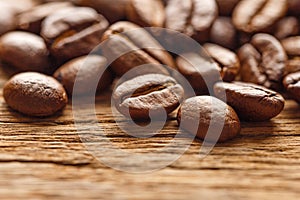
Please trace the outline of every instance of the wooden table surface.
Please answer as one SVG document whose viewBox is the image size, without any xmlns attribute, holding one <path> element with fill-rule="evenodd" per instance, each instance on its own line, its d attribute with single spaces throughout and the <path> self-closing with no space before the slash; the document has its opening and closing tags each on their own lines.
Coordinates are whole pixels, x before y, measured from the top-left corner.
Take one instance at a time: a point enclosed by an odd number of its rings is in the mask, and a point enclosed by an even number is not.
<svg viewBox="0 0 300 200">
<path fill-rule="evenodd" d="M 7 199 L 147 199 L 273 199 L 299 199 L 300 191 L 300 107 L 294 102 L 290 100 L 286 103 L 285 109 L 280 116 L 268 122 L 258 123 L 243 123 L 241 135 L 237 138 L 229 142 L 217 145 L 210 154 L 203 159 L 199 159 L 200 141 L 194 141 L 191 146 L 180 159 L 165 168 L 149 173 L 134 174 L 115 170 L 108 167 L 95 158 L 85 147 L 77 133 L 70 104 L 61 115 L 43 119 L 31 118 L 21 115 L 9 109 L 3 100 L 1 89 L 0 106 L 0 163 L 0 199 Z M 108 129 L 107 135 L 115 144 L 130 151 L 138 151 L 151 152 L 173 139 L 177 129 L 176 122 L 171 120 L 163 133 L 148 139 L 135 139 L 121 132 L 116 126 L 110 112 L 109 100 L 109 93 L 97 100 L 96 108 L 98 120 Z M 9 76 L 3 69 L 0 73 L 0 84 L 1 88 Z M 144 164 L 150 166 L 158 163 L 148 162 Z M 135 161 L 128 159 L 128 163 Z M 162 157 L 167 156 L 162 153 Z"/>
</svg>

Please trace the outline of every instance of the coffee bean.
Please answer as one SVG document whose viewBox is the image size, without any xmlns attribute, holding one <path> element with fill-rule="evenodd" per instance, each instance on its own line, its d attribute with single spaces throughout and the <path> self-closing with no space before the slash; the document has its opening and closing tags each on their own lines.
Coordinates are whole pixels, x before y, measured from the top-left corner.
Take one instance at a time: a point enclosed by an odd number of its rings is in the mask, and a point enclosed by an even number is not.
<svg viewBox="0 0 300 200">
<path fill-rule="evenodd" d="M 233 109 L 222 101 L 210 96 L 198 96 L 187 99 L 183 102 L 179 110 L 177 118 L 180 127 L 189 132 L 196 135 L 199 139 L 205 139 L 208 141 L 213 141 L 224 142 L 228 140 L 232 139 L 238 135 L 241 128 L 239 119 L 237 115 Z M 207 135 L 209 128 L 213 129 L 212 134 Z M 219 139 L 217 129 L 221 127 Z"/>
<path fill-rule="evenodd" d="M 103 16 L 98 14 L 94 9 L 85 7 L 68 7 L 70 8 L 65 8 L 53 13 L 44 20 L 42 27 L 41 34 L 46 41 L 52 55 L 59 60 L 64 61 L 81 56 L 88 54 L 98 45 L 100 44 L 102 34 L 104 33 L 108 26 L 108 22 Z"/>
<path fill-rule="evenodd" d="M 5 85 L 3 91 L 3 95 L 6 102 L 11 108 L 24 114 L 31 116 L 43 117 L 52 115 L 65 107 L 68 101 L 67 95 L 62 85 L 52 77 L 44 75 L 39 73 L 33 72 L 28 72 L 14 75 Z"/>
<path fill-rule="evenodd" d="M 207 1 L 199 0 L 184 0 L 186 1 L 178 0 L 170 0 L 166 8 L 166 22 L 165 24 L 167 28 L 184 33 L 200 42 L 206 42 L 209 38 L 209 31 L 215 19 L 217 18 L 218 10 L 215 0 L 205 0 Z"/>
<path fill-rule="evenodd" d="M 289 14 L 293 15 L 300 16 L 300 1 L 298 0 L 288 0 Z"/>
<path fill-rule="evenodd" d="M 176 58 L 176 62 L 178 67 L 178 71 L 188 80 L 194 90 L 196 94 L 201 94 L 199 95 L 208 94 L 210 90 L 211 91 L 212 91 L 213 85 L 217 82 L 221 80 L 220 73 L 221 70 L 217 64 L 215 63 L 210 59 L 200 54 L 194 53 L 185 53 Z"/>
<path fill-rule="evenodd" d="M 220 15 L 230 16 L 232 13 L 235 7 L 239 2 L 241 0 L 216 0 L 217 4 L 219 9 Z"/>
<path fill-rule="evenodd" d="M 164 112 L 168 114 L 170 113 L 178 107 L 184 95 L 184 91 L 182 87 L 172 78 L 164 75 L 156 74 L 149 74 L 145 75 L 139 76 L 123 83 L 116 88 L 113 94 L 113 98 L 115 106 L 120 113 L 135 120 L 149 120 L 149 113 L 154 118 L 162 116 Z"/>
<path fill-rule="evenodd" d="M 238 82 L 230 83 L 220 83 L 215 84 L 214 88 L 215 96 L 223 100 L 225 99 L 223 90 L 226 94 L 226 101 L 237 113 L 240 118 L 246 121 L 265 121 L 277 116 L 283 110 L 284 106 L 284 101 L 283 97 L 279 94 L 273 91 L 261 86 L 253 84 L 247 83 Z"/>
<path fill-rule="evenodd" d="M 268 88 L 279 90 L 283 87 L 281 83 L 285 72 L 287 57 L 285 51 L 280 43 L 277 39 L 270 35 L 266 34 L 257 34 L 252 38 L 251 42 L 242 46 L 238 52 L 238 54 L 241 64 L 241 77 L 243 81 L 257 84 L 262 85 Z"/>
<path fill-rule="evenodd" d="M 238 58 L 236 54 L 234 52 L 215 44 L 207 43 L 203 45 L 204 48 L 215 62 L 217 63 L 220 69 L 221 76 L 223 80 L 228 82 L 233 81 L 238 74 L 240 69 L 240 63 Z"/>
<path fill-rule="evenodd" d="M 114 61 L 111 66 L 115 73 L 120 76 L 124 75 L 127 72 L 135 67 L 147 64 L 152 64 L 151 67 L 144 68 L 140 71 L 137 71 L 134 76 L 151 73 L 169 74 L 168 69 L 161 64 L 164 64 L 171 68 L 176 69 L 175 64 L 171 56 L 147 31 L 136 25 L 132 23 L 128 22 L 118 22 L 109 27 L 109 29 L 103 34 L 104 47 L 102 50 L 105 57 L 107 57 L 110 61 Z"/>
<path fill-rule="evenodd" d="M 112 1 L 110 0 L 76 0 L 73 2 L 77 5 L 81 6 L 85 6 L 90 7 L 96 10 L 106 18 L 110 23 L 114 23 L 120 20 L 124 20 L 126 17 L 126 7 L 127 9 L 129 2 L 130 4 L 130 0 L 114 0 L 112 4 Z"/>
<path fill-rule="evenodd" d="M 51 66 L 50 61 L 48 57 L 49 53 L 43 39 L 35 34 L 24 32 L 16 31 L 7 33 L 0 38 L 0 59 L 5 62 L 17 68 L 22 71 L 34 71 L 47 73 L 47 72 L 51 71 Z"/>
<path fill-rule="evenodd" d="M 274 36 L 279 39 L 283 39 L 288 37 L 298 35 L 300 30 L 300 25 L 297 18 L 295 17 L 286 17 L 282 19 L 275 24 Z"/>
<path fill-rule="evenodd" d="M 165 12 L 163 4 L 164 3 L 160 0 L 142 0 L 144 1 L 138 0 L 130 0 L 130 2 L 127 7 L 127 18 L 131 21 L 141 26 L 147 27 L 151 27 L 153 26 L 157 27 L 161 27 L 164 25 L 165 17 Z"/>
<path fill-rule="evenodd" d="M 233 23 L 237 29 L 245 32 L 250 33 L 262 31 L 267 29 L 275 23 L 275 22 L 286 14 L 288 5 L 287 0 L 241 0 L 237 5 L 234 10 L 232 16 Z"/>
<path fill-rule="evenodd" d="M 53 76 L 64 86 L 68 94 L 72 95 L 75 82 L 76 81 L 78 82 L 77 86 L 76 91 L 78 95 L 83 95 L 90 94 L 93 87 L 93 82 L 90 80 L 97 80 L 99 79 L 98 75 L 101 74 L 102 76 L 98 84 L 97 91 L 99 92 L 105 89 L 111 84 L 112 80 L 112 73 L 107 70 L 105 70 L 106 66 L 106 60 L 104 57 L 95 55 L 90 55 L 88 56 L 83 56 L 72 60 L 68 62 L 62 66 L 55 72 Z"/>
<path fill-rule="evenodd" d="M 0 19 L 0 36 L 7 32 L 14 30 L 16 26 L 15 24 L 16 22 L 15 16 L 15 12 L 12 8 L 8 7 L 0 7 L 0 14 L 1 12 Z"/>
<path fill-rule="evenodd" d="M 295 72 L 300 71 L 300 36 L 296 36 L 294 37 L 290 37 L 282 40 L 281 43 L 283 47 L 287 53 L 289 58 L 286 69 L 286 73 L 289 74 Z"/>
<path fill-rule="evenodd" d="M 282 45 L 286 52 L 289 56 L 300 56 L 300 36 L 294 36 L 296 37 L 291 37 L 284 39 L 281 41 Z"/>
<path fill-rule="evenodd" d="M 300 71 L 298 72 L 287 75 L 284 79 L 283 83 L 286 89 L 289 93 L 293 99 L 295 99 L 299 104 L 300 102 Z"/>
<path fill-rule="evenodd" d="M 210 38 L 211 42 L 222 46 L 226 48 L 233 49 L 235 49 L 238 41 L 237 40 L 237 33 L 235 28 L 232 23 L 230 18 L 228 17 L 220 17 L 216 19 L 212 26 L 210 33 Z"/>
<path fill-rule="evenodd" d="M 57 11 L 60 9 L 73 6 L 72 5 L 72 4 L 68 2 L 51 2 L 53 3 L 49 3 L 36 6 L 29 10 L 18 15 L 17 20 L 17 25 L 19 29 L 39 34 L 41 30 L 41 25 L 43 20 L 48 16 L 54 12 L 52 11 Z"/>
<path fill-rule="evenodd" d="M 9 8 L 14 10 L 14 12 L 18 14 L 19 13 L 24 12 L 31 9 L 39 4 L 39 1 L 35 0 L 21 0 L 23 1 L 17 0 L 13 0 L 5 1 L 7 0 L 4 0 L 0 1 L 0 7 L 4 7 Z"/>
</svg>

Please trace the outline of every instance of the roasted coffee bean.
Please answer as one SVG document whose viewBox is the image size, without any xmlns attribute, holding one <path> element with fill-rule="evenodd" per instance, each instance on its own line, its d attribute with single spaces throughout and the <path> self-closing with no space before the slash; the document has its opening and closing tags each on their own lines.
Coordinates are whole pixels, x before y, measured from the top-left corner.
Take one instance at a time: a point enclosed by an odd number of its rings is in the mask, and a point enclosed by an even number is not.
<svg viewBox="0 0 300 200">
<path fill-rule="evenodd" d="M 127 18 L 131 21 L 141 26 L 147 27 L 151 27 L 153 26 L 157 27 L 161 27 L 164 25 L 165 17 L 165 11 L 162 0 L 130 0 L 130 2 L 127 7 Z"/>
<path fill-rule="evenodd" d="M 53 2 L 51 3 L 43 4 L 35 7 L 29 10 L 18 15 L 17 20 L 17 26 L 19 29 L 39 34 L 41 30 L 41 25 L 43 20 L 48 16 L 54 12 L 52 11 L 57 11 L 60 9 L 73 6 L 72 5 L 72 4 L 68 2 Z"/>
<path fill-rule="evenodd" d="M 280 43 L 277 39 L 270 35 L 266 34 L 257 34 L 252 38 L 251 43 L 246 44 L 238 51 L 238 55 L 241 63 L 241 77 L 243 81 L 257 84 L 262 85 L 268 88 L 279 90 L 283 87 L 281 83 L 285 72 L 287 57 L 285 51 Z"/>
<path fill-rule="evenodd" d="M 295 17 L 286 17 L 282 19 L 275 24 L 275 29 L 274 33 L 273 33 L 275 37 L 279 39 L 283 39 L 288 37 L 298 35 L 300 32 L 300 25 L 297 18 Z"/>
<path fill-rule="evenodd" d="M 231 15 L 235 7 L 239 2 L 241 0 L 216 0 L 216 1 L 218 5 L 220 15 L 224 15 L 227 16 Z"/>
<path fill-rule="evenodd" d="M 300 1 L 298 0 L 288 0 L 289 14 L 296 15 L 296 16 L 300 16 Z"/>
<path fill-rule="evenodd" d="M 149 120 L 149 113 L 153 119 L 158 118 L 165 113 L 169 114 L 178 107 L 184 95 L 184 91 L 181 85 L 180 85 L 172 78 L 164 75 L 156 74 L 149 74 L 145 75 L 139 76 L 123 83 L 116 88 L 113 94 L 113 98 L 115 106 L 119 112 L 125 116 L 130 117 L 135 120 Z"/>
<path fill-rule="evenodd" d="M 14 30 L 16 26 L 15 23 L 16 25 L 15 10 L 9 7 L 1 7 L 1 4 L 0 6 L 0 14 L 1 12 L 0 19 L 0 36 L 7 32 Z"/>
<path fill-rule="evenodd" d="M 212 141 L 224 142 L 228 140 L 232 139 L 238 135 L 241 128 L 239 119 L 235 111 L 229 106 L 220 100 L 216 98 L 209 96 L 198 96 L 187 99 L 183 102 L 181 107 L 179 110 L 177 118 L 180 127 L 186 130 L 192 134 L 195 134 L 198 138 L 207 140 L 208 141 Z M 214 130 L 208 135 L 207 133 L 209 128 Z M 218 128 L 221 128 L 220 138 L 217 131 Z"/>
<path fill-rule="evenodd" d="M 289 93 L 293 99 L 295 99 L 299 104 L 300 102 L 300 71 L 298 72 L 287 75 L 284 79 L 283 83 L 286 89 Z"/>
<path fill-rule="evenodd" d="M 112 1 L 110 0 L 74 0 L 75 4 L 82 6 L 86 6 L 91 7 L 96 10 L 101 14 L 111 23 L 113 23 L 120 20 L 124 20 L 126 17 L 126 7 L 127 9 L 129 2 L 130 4 L 130 0 L 114 0 L 112 4 Z"/>
<path fill-rule="evenodd" d="M 0 7 L 4 7 L 8 8 L 8 7 L 14 10 L 17 14 L 23 12 L 24 12 L 31 9 L 35 6 L 37 6 L 40 2 L 36 0 L 7 0 L 4 0 L 0 1 Z"/>
<path fill-rule="evenodd" d="M 232 15 L 233 23 L 237 29 L 245 32 L 250 33 L 262 31 L 266 30 L 275 23 L 275 22 L 286 14 L 288 6 L 287 0 L 241 0 L 237 5 L 234 10 Z"/>
<path fill-rule="evenodd" d="M 43 39 L 35 34 L 24 32 L 18 31 L 10 32 L 3 35 L 0 39 L 0 59 L 5 62 L 17 68 L 22 71 L 34 71 L 48 73 L 51 71 L 51 66 L 49 58 L 49 53 Z"/>
<path fill-rule="evenodd" d="M 90 94 L 93 87 L 91 80 L 99 80 L 99 74 L 102 75 L 97 88 L 97 92 L 100 92 L 109 87 L 112 81 L 112 73 L 105 69 L 107 63 L 105 58 L 101 56 L 93 55 L 88 56 L 83 56 L 72 60 L 68 62 L 62 66 L 54 73 L 54 77 L 63 85 L 69 95 L 72 95 L 75 82 L 76 81 L 78 82 L 76 90 L 76 95 L 83 95 Z"/>
<path fill-rule="evenodd" d="M 286 73 L 289 74 L 291 73 L 300 71 L 300 36 L 296 36 L 294 37 L 290 37 L 282 40 L 281 42 L 283 46 L 289 57 L 289 58 L 286 69 Z"/>
<path fill-rule="evenodd" d="M 235 49 L 238 41 L 237 38 L 237 32 L 231 21 L 232 20 L 228 17 L 220 17 L 216 19 L 212 26 L 210 33 L 210 40 L 211 42 L 222 46 L 226 48 L 233 49 Z"/>
<path fill-rule="evenodd" d="M 177 57 L 176 61 L 178 69 L 179 72 L 188 80 L 195 92 L 195 93 L 200 95 L 207 94 L 213 89 L 213 85 L 217 82 L 221 80 L 220 72 L 221 70 L 217 64 L 210 59 L 200 54 L 194 53 L 186 53 Z"/>
<path fill-rule="evenodd" d="M 284 98 L 279 94 L 274 91 L 270 90 L 266 88 L 255 84 L 238 82 L 230 83 L 220 83 L 216 83 L 214 87 L 215 96 L 223 100 L 225 99 L 224 95 L 226 92 L 226 101 L 237 113 L 240 118 L 246 121 L 265 121 L 275 117 L 283 110 L 284 106 Z"/>
<path fill-rule="evenodd" d="M 31 116 L 43 117 L 52 115 L 65 107 L 68 101 L 67 95 L 62 85 L 52 77 L 44 75 L 39 73 L 33 72 L 28 72 L 14 75 L 5 85 L 3 91 L 3 95 L 6 102 L 11 108 L 24 114 Z"/>
<path fill-rule="evenodd" d="M 100 43 L 102 35 L 108 26 L 108 22 L 103 16 L 98 14 L 94 9 L 85 7 L 71 7 L 69 8 L 65 8 L 53 13 L 44 20 L 42 27 L 41 34 L 46 41 L 52 55 L 58 60 L 62 61 L 66 61 L 70 59 L 88 54 Z"/>
<path fill-rule="evenodd" d="M 170 0 L 166 8 L 166 18 L 165 27 L 171 29 L 184 33 L 200 42 L 206 42 L 209 38 L 209 32 L 212 25 L 218 14 L 218 9 L 215 0 L 183 0 L 185 1 L 179 0 Z"/>
<path fill-rule="evenodd" d="M 120 76 L 124 75 L 127 72 L 135 67 L 147 64 L 152 64 L 151 67 L 144 68 L 140 71 L 136 71 L 136 74 L 133 76 L 151 73 L 169 74 L 168 69 L 161 64 L 166 65 L 171 68 L 176 69 L 175 64 L 172 57 L 147 31 L 132 23 L 123 21 L 122 22 L 118 22 L 109 27 L 109 29 L 103 34 L 104 47 L 102 50 L 105 57 L 107 57 L 110 61 L 114 61 L 111 66 L 115 73 Z"/>
<path fill-rule="evenodd" d="M 223 80 L 228 82 L 233 81 L 238 74 L 240 69 L 240 63 L 238 58 L 236 54 L 234 52 L 215 44 L 207 43 L 203 45 L 204 48 L 215 62 L 217 63 L 220 69 L 221 76 Z"/>
</svg>

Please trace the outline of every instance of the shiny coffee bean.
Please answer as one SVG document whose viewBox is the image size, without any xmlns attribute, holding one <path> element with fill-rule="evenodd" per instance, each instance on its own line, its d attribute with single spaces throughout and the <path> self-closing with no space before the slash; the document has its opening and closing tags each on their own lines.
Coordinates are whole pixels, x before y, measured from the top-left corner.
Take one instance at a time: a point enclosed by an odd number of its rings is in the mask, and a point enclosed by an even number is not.
<svg viewBox="0 0 300 200">
<path fill-rule="evenodd" d="M 165 24 L 166 28 L 172 29 L 179 32 L 184 33 L 198 41 L 201 42 L 207 41 L 209 38 L 209 32 L 212 25 L 218 14 L 218 9 L 215 0 L 183 0 L 185 1 L 179 0 L 170 0 L 166 8 L 166 20 Z"/>
<path fill-rule="evenodd" d="M 282 40 L 281 43 L 283 47 L 288 55 L 289 58 L 286 69 L 286 74 L 290 74 L 291 73 L 300 71 L 300 36 L 293 36 L 295 37 L 290 37 Z"/>
<path fill-rule="evenodd" d="M 288 8 L 288 4 L 287 0 L 241 0 L 237 5 L 234 10 L 232 16 L 233 23 L 237 29 L 245 32 L 250 33 L 262 31 L 267 29 L 274 24 L 278 20 L 286 14 Z"/>
<path fill-rule="evenodd" d="M 53 13 L 44 20 L 42 27 L 41 34 L 46 41 L 51 53 L 54 57 L 60 61 L 66 61 L 70 59 L 85 55 L 90 53 L 96 46 L 100 44 L 101 39 L 102 35 L 108 26 L 108 22 L 103 16 L 98 14 L 94 9 L 85 7 L 72 7 L 68 8 L 65 8 Z"/>
<path fill-rule="evenodd" d="M 232 13 L 235 7 L 239 2 L 241 0 L 216 0 L 219 10 L 220 15 L 230 16 Z"/>
<path fill-rule="evenodd" d="M 57 11 L 63 8 L 70 7 L 72 6 L 72 4 L 68 2 L 50 2 L 52 3 L 43 4 L 36 6 L 29 10 L 18 15 L 17 20 L 17 27 L 22 30 L 32 32 L 38 34 L 40 34 L 42 21 L 48 16 L 54 12 L 52 11 Z"/>
<path fill-rule="evenodd" d="M 127 7 L 127 16 L 128 20 L 133 22 L 141 26 L 146 27 L 163 27 L 165 19 L 165 13 L 164 6 L 162 0 L 130 0 L 130 2 Z"/>
<path fill-rule="evenodd" d="M 102 49 L 104 56 L 113 62 L 111 66 L 114 72 L 119 76 L 123 75 L 130 70 L 138 66 L 141 66 L 147 64 L 152 64 L 151 67 L 144 68 L 140 71 L 136 71 L 136 74 L 133 76 L 151 73 L 170 74 L 168 70 L 169 69 L 162 65 L 166 65 L 171 68 L 176 69 L 175 64 L 172 57 L 147 31 L 136 25 L 130 22 L 121 21 L 123 22 L 118 22 L 109 27 L 109 28 L 104 34 L 102 39 L 104 42 L 104 48 Z"/>
<path fill-rule="evenodd" d="M 114 0 L 112 4 L 112 1 L 110 0 L 74 0 L 75 5 L 84 6 L 90 7 L 96 10 L 101 14 L 111 23 L 112 23 L 116 22 L 120 20 L 124 20 L 126 17 L 126 10 L 130 2 L 130 0 Z"/>
<path fill-rule="evenodd" d="M 83 95 L 90 94 L 93 87 L 91 80 L 97 80 L 99 79 L 98 75 L 100 74 L 102 75 L 99 82 L 97 87 L 97 91 L 100 92 L 108 88 L 112 81 L 112 75 L 110 71 L 105 70 L 106 66 L 106 60 L 104 57 L 95 55 L 91 55 L 87 56 L 83 56 L 72 60 L 68 62 L 62 66 L 58 69 L 56 71 L 53 76 L 63 85 L 69 95 L 72 95 L 75 82 L 76 80 L 78 88 L 76 88 L 76 95 Z"/>
<path fill-rule="evenodd" d="M 237 32 L 231 21 L 231 18 L 227 17 L 218 17 L 213 24 L 210 33 L 210 40 L 211 42 L 222 46 L 226 48 L 233 49 L 235 49 L 237 45 L 238 40 L 237 39 Z"/>
<path fill-rule="evenodd" d="M 283 83 L 286 89 L 289 93 L 291 97 L 297 101 L 299 104 L 300 102 L 300 71 L 298 72 L 287 75 L 284 79 Z"/>
<path fill-rule="evenodd" d="M 215 44 L 207 43 L 203 45 L 203 47 L 208 53 L 211 57 L 218 65 L 220 69 L 221 76 L 223 80 L 228 82 L 233 81 L 238 74 L 240 69 L 240 63 L 238 58 L 236 54 L 234 52 Z"/>
<path fill-rule="evenodd" d="M 226 96 L 226 101 L 237 113 L 240 118 L 246 121 L 265 121 L 275 117 L 283 110 L 284 106 L 284 101 L 283 97 L 279 94 L 273 91 L 261 86 L 253 84 L 247 83 L 238 82 L 230 83 L 223 83 L 219 82 L 214 86 L 215 96 L 223 100 L 225 99 L 223 90 L 225 90 Z"/>
<path fill-rule="evenodd" d="M 239 119 L 235 111 L 229 106 L 220 100 L 214 97 L 208 96 L 196 96 L 198 97 L 193 97 L 186 100 L 182 103 L 181 107 L 178 112 L 177 120 L 180 126 L 180 127 L 201 139 L 204 139 L 208 141 L 212 141 L 224 142 L 228 140 L 232 139 L 237 136 L 240 132 L 241 127 Z M 218 132 L 214 131 L 217 128 L 221 128 L 220 138 Z M 213 130 L 211 134 L 207 135 L 209 128 Z"/>
<path fill-rule="evenodd" d="M 201 95 L 205 94 L 209 94 L 209 91 L 212 91 L 213 85 L 217 82 L 221 80 L 220 72 L 221 70 L 217 64 L 210 59 L 200 54 L 192 53 L 186 53 L 177 57 L 176 61 L 178 69 L 178 70 L 189 82 L 191 86 L 194 90 L 196 94 Z"/>
<path fill-rule="evenodd" d="M 300 25 L 298 19 L 295 17 L 286 17 L 278 21 L 275 25 L 275 29 L 273 33 L 275 37 L 279 39 L 283 39 L 288 37 L 298 35 L 300 32 Z"/>
<path fill-rule="evenodd" d="M 17 31 L 7 33 L 0 38 L 0 59 L 5 62 L 17 68 L 22 71 L 34 71 L 48 73 L 51 71 L 51 66 L 49 58 L 49 53 L 43 39 L 35 34 L 25 32 Z"/>
<path fill-rule="evenodd" d="M 184 91 L 181 85 L 180 85 L 172 78 L 168 76 L 157 74 L 149 74 L 145 75 L 139 76 L 123 83 L 117 87 L 113 93 L 113 98 L 115 106 L 119 112 L 125 116 L 130 117 L 135 120 L 148 120 L 151 116 L 152 120 L 154 120 L 161 117 L 165 113 L 169 114 L 178 107 L 184 95 Z"/>
<path fill-rule="evenodd" d="M 44 75 L 39 73 L 33 72 L 27 72 L 13 76 L 5 85 L 3 91 L 3 95 L 6 102 L 11 108 L 24 114 L 31 116 L 42 117 L 49 116 L 54 114 L 65 107 L 68 101 L 67 95 L 62 85 L 52 77 Z"/>
<path fill-rule="evenodd" d="M 16 25 L 15 10 L 9 7 L 4 7 L 6 6 L 1 7 L 1 3 L 0 6 L 0 36 L 7 32 L 14 30 L 16 26 L 15 23 Z"/>
<path fill-rule="evenodd" d="M 285 72 L 287 57 L 285 51 L 280 43 L 277 39 L 270 35 L 266 34 L 257 34 L 252 38 L 251 42 L 242 46 L 238 52 L 238 54 L 241 64 L 241 77 L 243 81 L 257 84 L 262 85 L 268 88 L 279 90 L 283 87 L 281 83 Z"/>
</svg>

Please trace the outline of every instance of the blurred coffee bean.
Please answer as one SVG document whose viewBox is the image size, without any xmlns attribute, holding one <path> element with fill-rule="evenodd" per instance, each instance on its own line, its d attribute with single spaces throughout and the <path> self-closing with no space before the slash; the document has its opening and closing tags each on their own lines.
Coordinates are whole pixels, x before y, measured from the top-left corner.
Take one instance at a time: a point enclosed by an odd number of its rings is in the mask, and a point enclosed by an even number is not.
<svg viewBox="0 0 300 200">
<path fill-rule="evenodd" d="M 280 94 L 261 86 L 254 84 L 238 82 L 228 83 L 224 83 L 220 82 L 214 86 L 214 90 L 216 97 L 226 101 L 237 113 L 240 118 L 246 121 L 265 121 L 275 117 L 283 110 L 285 102 L 283 97 Z M 223 96 L 226 94 L 226 97 Z"/>
<path fill-rule="evenodd" d="M 298 71 L 298 72 L 287 75 L 284 80 L 283 83 L 286 89 L 289 93 L 291 97 L 297 101 L 299 104 L 300 102 L 300 71 Z"/>
<path fill-rule="evenodd" d="M 288 0 L 289 14 L 293 15 L 300 16 L 300 1 L 298 0 Z"/>
<path fill-rule="evenodd" d="M 293 36 L 295 37 L 290 37 L 282 40 L 281 42 L 289 58 L 287 65 L 286 72 L 288 74 L 300 71 L 300 36 Z"/>
<path fill-rule="evenodd" d="M 85 6 L 93 8 L 99 12 L 101 14 L 111 23 L 113 23 L 120 20 L 124 20 L 126 17 L 126 9 L 128 5 L 130 2 L 130 0 L 114 0 L 113 2 L 110 0 L 74 0 L 73 2 L 77 5 L 81 6 Z"/>
<path fill-rule="evenodd" d="M 51 2 L 53 3 L 48 3 L 39 5 L 29 10 L 18 15 L 17 20 L 17 25 L 19 29 L 39 34 L 41 30 L 41 25 L 43 20 L 48 16 L 54 12 L 52 11 L 57 11 L 60 9 L 73 6 L 72 5 L 72 4 L 68 2 Z"/>
<path fill-rule="evenodd" d="M 275 26 L 275 30 L 273 33 L 275 37 L 279 39 L 283 39 L 288 37 L 298 35 L 300 32 L 300 25 L 298 19 L 295 17 L 285 17 L 277 22 L 274 26 Z M 300 13 L 300 10 L 299 11 Z"/>
<path fill-rule="evenodd" d="M 0 3 L 0 36 L 7 32 L 14 30 L 16 27 L 16 21 L 15 12 L 13 8 L 8 7 L 3 6 L 2 8 Z"/>
<path fill-rule="evenodd" d="M 51 66 L 49 58 L 49 53 L 43 39 L 37 35 L 26 32 L 16 31 L 14 32 L 10 32 L 3 35 L 0 39 L 0 59 L 5 62 L 17 68 L 22 71 L 34 71 L 48 73 L 52 71 Z"/>
<path fill-rule="evenodd" d="M 233 81 L 238 74 L 240 70 L 240 63 L 238 58 L 236 54 L 234 52 L 215 44 L 207 43 L 203 45 L 204 48 L 215 62 L 216 62 L 220 69 L 221 76 L 223 80 L 229 82 Z"/>
<path fill-rule="evenodd" d="M 223 16 L 221 15 L 229 16 L 231 15 L 235 7 L 238 3 L 241 0 L 216 0 L 216 1 L 218 5 L 220 15 Z"/>
<path fill-rule="evenodd" d="M 24 12 L 31 9 L 35 6 L 36 6 L 41 3 L 40 2 L 39 0 L 1 0 L 0 3 L 0 7 L 8 7 L 14 10 L 17 14 L 23 12 Z"/>
<path fill-rule="evenodd" d="M 274 37 L 268 34 L 256 34 L 252 39 L 250 43 L 243 45 L 238 52 L 238 56 L 240 60 L 241 64 L 241 77 L 243 81 L 257 84 L 262 85 L 268 88 L 278 90 L 282 89 L 281 84 L 285 72 L 287 57 L 285 51 L 279 41 Z"/>
<path fill-rule="evenodd" d="M 185 1 L 179 0 L 170 0 L 166 8 L 166 20 L 165 27 L 171 29 L 184 33 L 192 37 L 199 42 L 204 42 L 209 39 L 209 35 L 210 29 L 212 25 L 218 14 L 218 10 L 217 5 L 215 0 L 183 0 Z"/>
<path fill-rule="evenodd" d="M 118 22 L 109 27 L 109 28 L 104 34 L 102 40 L 104 41 L 103 54 L 107 57 L 110 62 L 113 62 L 111 66 L 115 73 L 119 76 L 123 75 L 130 70 L 138 66 L 149 64 L 154 64 L 150 66 L 145 67 L 141 70 L 134 72 L 138 74 L 133 74 L 130 76 L 143 75 L 141 74 L 154 73 L 169 74 L 168 70 L 169 69 L 162 65 L 166 65 L 171 68 L 176 69 L 173 59 L 169 53 L 144 29 L 130 22 Z"/>
<path fill-rule="evenodd" d="M 128 20 L 133 22 L 141 26 L 146 27 L 163 27 L 165 19 L 165 11 L 162 0 L 130 0 L 130 2 L 127 7 L 127 16 Z"/>
<path fill-rule="evenodd" d="M 63 85 L 69 95 L 72 95 L 75 81 L 77 81 L 76 95 L 83 95 L 90 94 L 93 87 L 93 80 L 97 80 L 100 78 L 97 88 L 97 92 L 100 92 L 108 88 L 112 81 L 112 73 L 105 69 L 107 63 L 105 58 L 101 56 L 94 55 L 84 56 L 72 60 L 68 62 L 62 66 L 58 69 L 56 71 L 53 76 Z M 101 74 L 101 79 L 99 76 Z M 91 94 L 94 95 L 96 94 Z"/>
<path fill-rule="evenodd" d="M 218 17 L 213 24 L 210 33 L 210 40 L 211 42 L 222 46 L 231 49 L 235 49 L 237 45 L 237 32 L 231 21 L 231 18 L 227 17 Z"/>
<path fill-rule="evenodd" d="M 102 35 L 108 26 L 108 22 L 103 16 L 98 14 L 94 9 L 86 7 L 70 7 L 68 8 L 60 9 L 59 11 L 55 12 L 47 17 L 43 22 L 42 27 L 41 34 L 45 40 L 49 48 L 52 55 L 58 60 L 63 62 L 68 60 L 74 58 L 88 54 L 98 45 L 100 44 Z"/>
<path fill-rule="evenodd" d="M 267 29 L 271 26 L 287 13 L 288 4 L 287 0 L 241 0 L 237 5 L 234 10 L 232 16 L 233 23 L 237 29 L 245 32 L 250 33 L 262 31 Z"/>
<path fill-rule="evenodd" d="M 209 94 L 209 92 L 212 92 L 213 86 L 215 83 L 221 80 L 220 72 L 221 70 L 217 64 L 210 59 L 209 58 L 197 53 L 186 53 L 177 57 L 176 61 L 178 69 L 178 70 L 189 82 L 194 90 L 196 94 L 201 95 L 205 94 Z"/>
</svg>

